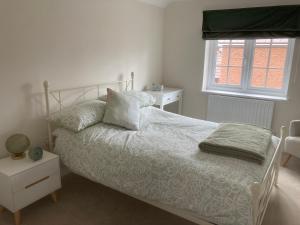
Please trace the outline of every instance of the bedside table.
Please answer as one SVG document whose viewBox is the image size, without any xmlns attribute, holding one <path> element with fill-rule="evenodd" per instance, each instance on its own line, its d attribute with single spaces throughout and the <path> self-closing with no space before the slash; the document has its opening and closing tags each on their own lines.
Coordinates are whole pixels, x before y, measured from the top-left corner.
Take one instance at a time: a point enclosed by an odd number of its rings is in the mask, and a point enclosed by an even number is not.
<svg viewBox="0 0 300 225">
<path fill-rule="evenodd" d="M 15 225 L 21 225 L 21 209 L 38 200 L 49 194 L 51 194 L 53 201 L 56 202 L 57 198 L 55 191 L 61 188 L 61 183 L 59 157 L 56 155 L 44 150 L 42 159 L 38 161 L 34 162 L 26 156 L 26 158 L 19 160 L 13 160 L 9 157 L 0 160 L 0 212 L 6 209 L 14 213 Z"/>
<path fill-rule="evenodd" d="M 156 98 L 156 103 L 154 104 L 160 107 L 160 109 L 162 109 L 163 110 L 165 105 L 175 102 L 178 102 L 178 113 L 181 114 L 182 112 L 183 93 L 183 89 L 171 88 L 164 88 L 163 91 L 146 91 L 146 93 L 150 94 Z"/>
</svg>

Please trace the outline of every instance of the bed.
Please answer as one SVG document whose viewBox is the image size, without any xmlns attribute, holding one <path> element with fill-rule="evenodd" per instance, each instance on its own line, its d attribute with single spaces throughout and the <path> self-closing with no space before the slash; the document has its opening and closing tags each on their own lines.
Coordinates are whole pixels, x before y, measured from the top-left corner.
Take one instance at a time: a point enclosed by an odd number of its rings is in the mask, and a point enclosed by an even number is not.
<svg viewBox="0 0 300 225">
<path fill-rule="evenodd" d="M 261 225 L 273 185 L 277 180 L 281 151 L 282 139 L 273 136 L 265 162 L 261 165 L 234 158 L 200 152 L 198 146 L 199 142 L 204 139 L 218 127 L 217 123 L 194 119 L 163 111 L 153 107 L 146 107 L 142 110 L 140 119 L 142 125 L 140 131 L 131 131 L 115 126 L 99 123 L 78 133 L 74 133 L 62 128 L 52 130 L 49 122 L 49 141 L 51 149 L 60 156 L 63 163 L 73 172 L 94 181 L 163 209 L 199 224 L 205 225 L 209 224 L 228 225 Z M 50 91 L 46 82 L 45 85 L 47 111 L 50 115 L 50 107 L 49 96 L 58 93 L 56 99 L 61 104 L 61 90 L 55 91 Z M 134 76 L 131 80 L 125 81 L 125 90 L 129 85 L 134 86 Z M 53 143 L 52 135 L 56 136 L 54 148 L 50 143 Z M 98 90 L 101 85 L 97 85 Z"/>
</svg>

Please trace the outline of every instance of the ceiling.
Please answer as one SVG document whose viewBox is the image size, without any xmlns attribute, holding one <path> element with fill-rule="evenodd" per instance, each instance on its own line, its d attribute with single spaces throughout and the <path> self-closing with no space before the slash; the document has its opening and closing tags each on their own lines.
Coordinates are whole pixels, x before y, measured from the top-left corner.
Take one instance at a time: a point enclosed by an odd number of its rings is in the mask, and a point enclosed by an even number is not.
<svg viewBox="0 0 300 225">
<path fill-rule="evenodd" d="M 173 2 L 184 1 L 188 1 L 186 0 L 138 0 L 144 2 L 145 2 L 145 3 L 153 5 L 164 8 L 168 6 L 168 5 Z"/>
</svg>

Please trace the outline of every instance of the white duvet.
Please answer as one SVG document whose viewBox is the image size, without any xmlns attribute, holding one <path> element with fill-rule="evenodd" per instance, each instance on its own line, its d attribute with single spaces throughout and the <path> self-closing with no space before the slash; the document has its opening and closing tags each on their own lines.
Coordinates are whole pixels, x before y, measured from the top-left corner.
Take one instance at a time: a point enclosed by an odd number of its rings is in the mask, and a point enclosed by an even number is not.
<svg viewBox="0 0 300 225">
<path fill-rule="evenodd" d="M 141 122 L 142 126 L 139 131 L 129 131 L 116 126 L 107 125 L 100 123 L 76 134 L 64 129 L 57 129 L 54 133 L 57 137 L 55 151 L 61 158 L 64 164 L 69 167 L 72 171 L 97 182 L 105 184 L 117 190 L 153 201 L 158 201 L 176 208 L 190 211 L 211 222 L 221 225 L 252 225 L 251 201 L 252 197 L 248 185 L 262 180 L 278 142 L 278 138 L 273 137 L 266 161 L 262 166 L 255 163 L 233 158 L 201 152 L 198 147 L 199 143 L 215 130 L 218 124 L 186 117 L 162 111 L 153 107 L 142 108 Z"/>
</svg>

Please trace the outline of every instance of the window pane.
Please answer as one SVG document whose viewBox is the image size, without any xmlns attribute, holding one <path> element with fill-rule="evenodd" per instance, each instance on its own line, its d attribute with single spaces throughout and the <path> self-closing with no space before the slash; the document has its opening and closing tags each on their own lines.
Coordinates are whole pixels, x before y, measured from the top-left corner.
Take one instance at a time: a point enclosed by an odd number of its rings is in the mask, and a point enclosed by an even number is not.
<svg viewBox="0 0 300 225">
<path fill-rule="evenodd" d="M 227 66 L 228 64 L 229 45 L 218 44 L 217 54 L 216 63 L 217 66 Z"/>
<path fill-rule="evenodd" d="M 267 88 L 280 89 L 283 87 L 283 70 L 274 69 L 270 69 L 268 73 L 267 84 Z"/>
<path fill-rule="evenodd" d="M 241 76 L 244 56 L 244 52 L 245 40 L 220 40 L 217 42 L 216 63 L 215 84 L 227 85 L 241 85 Z"/>
<path fill-rule="evenodd" d="M 286 56 L 287 50 L 287 46 L 285 47 L 273 47 L 271 52 L 270 65 L 271 68 L 284 68 Z"/>
<path fill-rule="evenodd" d="M 289 41 L 289 39 L 287 38 L 279 38 L 277 39 L 272 39 L 272 44 L 274 45 L 278 45 L 282 46 L 283 45 L 287 45 Z"/>
<path fill-rule="evenodd" d="M 256 39 L 256 45 L 259 46 L 266 46 L 270 45 L 270 44 L 272 40 L 270 39 Z"/>
<path fill-rule="evenodd" d="M 240 85 L 241 83 L 241 77 L 242 71 L 242 67 L 229 67 L 228 82 L 229 85 Z"/>
<path fill-rule="evenodd" d="M 276 89 L 283 89 L 284 68 L 285 66 L 288 47 L 288 39 L 284 38 L 282 39 L 257 39 L 255 42 L 255 47 L 254 52 L 252 69 L 251 86 L 256 87 Z"/>
<path fill-rule="evenodd" d="M 215 82 L 217 84 L 227 84 L 227 73 L 228 67 L 216 67 Z"/>
<path fill-rule="evenodd" d="M 267 73 L 266 69 L 260 69 L 254 68 L 252 73 L 251 84 L 252 87 L 265 87 L 266 75 L 266 71 Z"/>
<path fill-rule="evenodd" d="M 243 63 L 244 46 L 242 45 L 238 46 L 232 46 L 231 50 L 230 59 L 230 65 L 233 66 L 239 66 L 241 67 Z"/>
<path fill-rule="evenodd" d="M 263 68 L 267 67 L 269 51 L 269 48 L 267 48 L 260 46 L 256 46 L 254 52 L 253 67 L 263 67 Z"/>
</svg>

